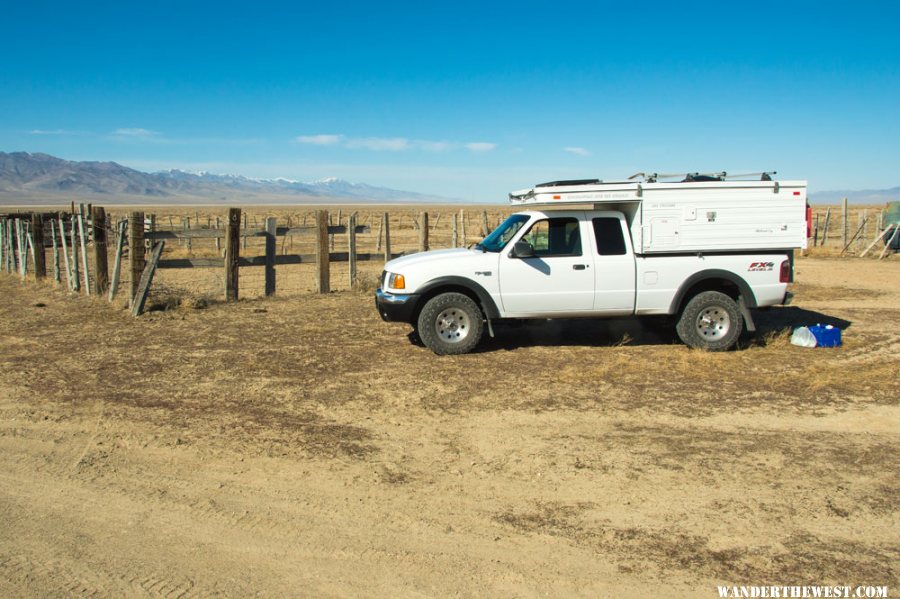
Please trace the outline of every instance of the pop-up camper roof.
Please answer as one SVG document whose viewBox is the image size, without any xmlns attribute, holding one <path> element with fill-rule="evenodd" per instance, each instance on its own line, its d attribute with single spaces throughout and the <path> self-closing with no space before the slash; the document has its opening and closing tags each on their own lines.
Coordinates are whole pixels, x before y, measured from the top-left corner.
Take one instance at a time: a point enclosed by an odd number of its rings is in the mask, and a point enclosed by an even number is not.
<svg viewBox="0 0 900 599">
<path fill-rule="evenodd" d="M 508 194 L 511 205 L 541 205 L 564 204 L 617 203 L 642 200 L 647 192 L 658 197 L 656 192 L 703 190 L 713 191 L 744 190 L 760 191 L 769 190 L 777 194 L 784 188 L 801 189 L 805 198 L 806 181 L 776 181 L 772 178 L 775 172 L 730 175 L 724 172 L 710 173 L 695 173 L 677 174 L 638 173 L 625 180 L 606 181 L 597 179 L 563 180 L 538 184 L 532 188 L 516 191 Z"/>
</svg>

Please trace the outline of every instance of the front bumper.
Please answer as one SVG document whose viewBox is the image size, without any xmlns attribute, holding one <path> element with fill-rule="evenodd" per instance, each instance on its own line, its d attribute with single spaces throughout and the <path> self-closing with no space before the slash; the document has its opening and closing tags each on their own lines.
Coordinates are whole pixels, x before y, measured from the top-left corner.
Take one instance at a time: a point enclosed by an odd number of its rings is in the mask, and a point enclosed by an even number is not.
<svg viewBox="0 0 900 599">
<path fill-rule="evenodd" d="M 419 295 L 415 294 L 393 294 L 378 288 L 375 293 L 375 304 L 380 316 L 384 321 L 403 322 L 413 324 L 414 313 Z"/>
</svg>

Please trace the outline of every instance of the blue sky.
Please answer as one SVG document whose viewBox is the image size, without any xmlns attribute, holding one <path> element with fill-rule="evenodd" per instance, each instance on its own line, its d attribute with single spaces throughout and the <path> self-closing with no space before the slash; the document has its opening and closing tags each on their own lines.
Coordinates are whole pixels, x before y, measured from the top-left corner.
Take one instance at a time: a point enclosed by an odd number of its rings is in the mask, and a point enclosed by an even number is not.
<svg viewBox="0 0 900 599">
<path fill-rule="evenodd" d="M 900 2 L 661 3 L 643 2 L 381 2 L 377 3 L 231 2 L 3 2 L 4 28 L 0 74 L 0 150 L 45 152 L 74 160 L 112 160 L 144 170 L 174 168 L 307 180 L 335 176 L 354 181 L 482 201 L 504 200 L 506 192 L 555 178 L 587 177 L 618 178 L 643 170 L 666 172 L 779 170 L 779 177 L 809 179 L 811 190 L 881 188 L 900 184 Z"/>
</svg>

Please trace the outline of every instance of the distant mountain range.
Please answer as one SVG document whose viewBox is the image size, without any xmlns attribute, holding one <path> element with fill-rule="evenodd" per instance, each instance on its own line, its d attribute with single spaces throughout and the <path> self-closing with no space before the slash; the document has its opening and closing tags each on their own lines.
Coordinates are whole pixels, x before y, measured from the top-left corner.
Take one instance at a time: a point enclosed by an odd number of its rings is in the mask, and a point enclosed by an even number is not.
<svg viewBox="0 0 900 599">
<path fill-rule="evenodd" d="M 84 200 L 112 204 L 281 203 L 453 203 L 461 200 L 350 182 L 334 178 L 328 178 L 313 182 L 302 182 L 283 179 L 255 179 L 242 176 L 205 173 L 193 173 L 177 170 L 147 173 L 112 162 L 69 161 L 42 153 L 0 152 L 0 204 L 50 204 Z M 900 200 L 900 187 L 881 190 L 842 190 L 810 193 L 810 202 L 818 204 L 837 204 L 846 196 L 851 203 L 879 204 Z"/>
<path fill-rule="evenodd" d="M 246 203 L 332 203 L 336 202 L 407 203 L 446 203 L 460 200 L 349 182 L 333 177 L 309 183 L 282 179 L 253 179 L 238 175 L 223 175 L 207 173 L 193 173 L 177 170 L 147 173 L 112 162 L 69 161 L 45 154 L 20 152 L 0 153 L 0 204 L 34 204 L 68 202 L 72 200 L 87 200 L 109 203 L 169 203 L 178 204 L 223 202 Z"/>
</svg>

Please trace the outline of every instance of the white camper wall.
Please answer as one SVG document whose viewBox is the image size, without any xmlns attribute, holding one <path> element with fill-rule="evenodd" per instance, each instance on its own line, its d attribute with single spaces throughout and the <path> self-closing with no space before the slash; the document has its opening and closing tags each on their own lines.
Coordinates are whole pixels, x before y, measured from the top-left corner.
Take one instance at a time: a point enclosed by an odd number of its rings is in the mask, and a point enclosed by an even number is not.
<svg viewBox="0 0 900 599">
<path fill-rule="evenodd" d="M 637 236 L 633 236 L 636 244 L 645 253 L 702 252 L 771 249 L 794 249 L 806 247 L 806 185 L 789 186 L 782 184 L 775 193 L 775 186 L 741 189 L 731 186 L 727 188 L 659 189 L 644 189 L 640 221 L 641 237 L 639 246 Z"/>
</svg>

